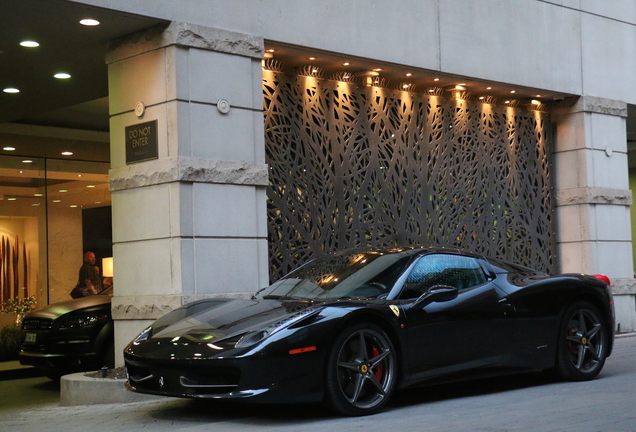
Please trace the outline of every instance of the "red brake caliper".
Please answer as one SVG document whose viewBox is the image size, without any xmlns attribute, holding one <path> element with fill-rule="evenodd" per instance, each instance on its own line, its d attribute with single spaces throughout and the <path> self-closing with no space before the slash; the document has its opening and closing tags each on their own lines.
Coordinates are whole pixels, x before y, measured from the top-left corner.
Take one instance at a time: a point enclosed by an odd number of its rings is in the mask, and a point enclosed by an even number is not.
<svg viewBox="0 0 636 432">
<path fill-rule="evenodd" d="M 381 380 L 383 373 L 383 365 L 381 362 L 379 365 L 378 363 L 375 373 L 375 375 L 379 382 Z M 375 345 L 372 345 L 372 354 L 374 358 L 380 355 L 380 351 L 378 349 Z"/>
</svg>

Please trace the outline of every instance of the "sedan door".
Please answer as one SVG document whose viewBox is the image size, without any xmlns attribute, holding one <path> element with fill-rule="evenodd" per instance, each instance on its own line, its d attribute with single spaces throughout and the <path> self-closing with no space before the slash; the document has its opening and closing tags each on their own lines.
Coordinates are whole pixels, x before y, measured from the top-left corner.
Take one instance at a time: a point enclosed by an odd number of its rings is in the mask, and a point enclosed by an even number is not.
<svg viewBox="0 0 636 432">
<path fill-rule="evenodd" d="M 497 367 L 504 362 L 511 336 L 510 321 L 514 315 L 512 306 L 506 301 L 505 294 L 492 281 L 492 276 L 485 272 L 477 257 L 449 254 L 430 254 L 422 257 L 414 264 L 400 295 L 405 316 L 408 342 L 407 353 L 407 364 L 409 379 L 417 380 L 474 368 Z M 413 307 L 418 297 L 437 285 L 447 285 L 458 289 L 456 299 L 440 302 L 433 302 L 423 307 Z"/>
</svg>

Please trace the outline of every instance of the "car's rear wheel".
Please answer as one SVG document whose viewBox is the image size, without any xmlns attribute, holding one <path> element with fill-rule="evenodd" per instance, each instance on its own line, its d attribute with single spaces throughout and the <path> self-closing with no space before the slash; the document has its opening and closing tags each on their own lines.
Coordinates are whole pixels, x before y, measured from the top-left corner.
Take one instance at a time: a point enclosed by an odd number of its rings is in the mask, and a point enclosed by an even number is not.
<svg viewBox="0 0 636 432">
<path fill-rule="evenodd" d="M 359 323 L 343 330 L 336 338 L 327 360 L 325 375 L 325 403 L 338 413 L 355 416 L 372 414 L 378 412 L 385 406 L 395 387 L 397 378 L 397 361 L 394 347 L 389 337 L 379 326 L 371 323 Z"/>
<path fill-rule="evenodd" d="M 604 365 L 607 354 L 607 334 L 609 330 L 599 310 L 592 304 L 588 302 L 577 302 L 570 306 L 563 316 L 559 331 L 558 348 L 556 370 L 560 377 L 569 380 L 578 381 L 591 380 L 599 374 Z"/>
</svg>

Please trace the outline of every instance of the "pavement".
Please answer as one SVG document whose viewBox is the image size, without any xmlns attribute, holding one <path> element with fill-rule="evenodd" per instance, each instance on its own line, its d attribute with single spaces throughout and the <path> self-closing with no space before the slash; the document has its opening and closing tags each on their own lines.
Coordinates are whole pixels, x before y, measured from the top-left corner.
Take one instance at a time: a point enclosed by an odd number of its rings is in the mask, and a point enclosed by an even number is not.
<svg viewBox="0 0 636 432">
<path fill-rule="evenodd" d="M 46 400 L 36 405 L 13 406 L 10 399 L 19 395 L 51 392 L 53 384 L 37 381 L 44 378 L 26 378 L 0 381 L 0 430 L 15 432 L 44 429 L 48 432 L 89 431 L 94 432 L 120 430 L 131 431 L 238 431 L 280 432 L 293 431 L 313 432 L 370 430 L 394 432 L 400 430 L 444 432 L 533 432 L 635 432 L 636 426 L 636 333 L 618 335 L 614 352 L 597 380 L 579 383 L 556 381 L 541 373 L 531 373 L 484 380 L 411 389 L 398 392 L 383 413 L 367 417 L 349 418 L 334 416 L 317 405 L 263 405 L 233 404 L 185 399 L 161 398 L 148 401 L 94 405 L 61 406 L 59 392 L 56 401 Z M 0 376 L 15 365 L 0 365 Z M 13 390 L 6 383 L 16 383 L 22 386 Z"/>
</svg>

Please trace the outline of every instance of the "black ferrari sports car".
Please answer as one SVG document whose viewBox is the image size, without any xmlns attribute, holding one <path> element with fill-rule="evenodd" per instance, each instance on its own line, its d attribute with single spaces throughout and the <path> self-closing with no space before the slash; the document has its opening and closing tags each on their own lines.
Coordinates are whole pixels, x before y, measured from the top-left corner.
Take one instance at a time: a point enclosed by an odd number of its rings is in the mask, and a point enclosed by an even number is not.
<svg viewBox="0 0 636 432">
<path fill-rule="evenodd" d="M 575 274 L 552 276 L 510 263 L 461 251 L 435 247 L 409 247 L 366 250 L 348 250 L 311 261 L 248 299 L 209 299 L 188 304 L 158 319 L 127 346 L 124 353 L 129 389 L 139 392 L 171 396 L 245 400 L 259 402 L 323 402 L 339 413 L 350 415 L 372 414 L 382 409 L 396 389 L 429 382 L 532 370 L 550 370 L 567 380 L 590 380 L 598 375 L 611 352 L 614 340 L 613 302 L 606 277 Z"/>
</svg>

